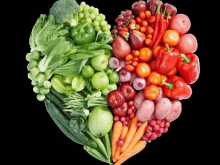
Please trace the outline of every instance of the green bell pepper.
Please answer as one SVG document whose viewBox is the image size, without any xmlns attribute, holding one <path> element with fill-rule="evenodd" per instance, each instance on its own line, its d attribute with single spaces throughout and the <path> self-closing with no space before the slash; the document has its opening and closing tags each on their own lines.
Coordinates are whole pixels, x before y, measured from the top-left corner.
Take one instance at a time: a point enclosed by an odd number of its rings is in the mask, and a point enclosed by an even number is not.
<svg viewBox="0 0 220 165">
<path fill-rule="evenodd" d="M 91 42 L 94 42 L 95 40 L 96 33 L 94 29 L 89 23 L 84 23 L 86 24 L 79 24 L 72 29 L 70 34 L 71 36 L 74 40 L 77 45 L 83 45 L 87 44 Z"/>
</svg>

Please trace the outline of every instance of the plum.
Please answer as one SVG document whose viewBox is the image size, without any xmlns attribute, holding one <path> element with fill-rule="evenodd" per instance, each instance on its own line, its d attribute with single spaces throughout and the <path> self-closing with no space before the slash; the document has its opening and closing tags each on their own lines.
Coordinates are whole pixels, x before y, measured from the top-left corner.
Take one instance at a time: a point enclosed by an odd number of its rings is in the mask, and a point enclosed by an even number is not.
<svg viewBox="0 0 220 165">
<path fill-rule="evenodd" d="M 181 53 L 186 54 L 191 53 L 195 53 L 197 49 L 198 45 L 196 37 L 192 34 L 185 34 L 181 36 L 180 37 L 180 41 L 177 45 L 176 47 Z"/>
<path fill-rule="evenodd" d="M 174 16 L 173 16 L 170 23 L 169 28 L 171 30 L 175 30 L 180 34 L 178 35 L 182 35 L 188 32 L 191 26 L 191 22 L 188 16 L 184 14 L 178 14 Z"/>
</svg>

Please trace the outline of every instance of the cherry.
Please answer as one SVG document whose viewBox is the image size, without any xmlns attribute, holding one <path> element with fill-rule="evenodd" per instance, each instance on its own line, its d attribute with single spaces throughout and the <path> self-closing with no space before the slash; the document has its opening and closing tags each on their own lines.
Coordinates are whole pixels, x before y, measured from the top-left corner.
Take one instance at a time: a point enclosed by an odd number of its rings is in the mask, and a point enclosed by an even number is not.
<svg viewBox="0 0 220 165">
<path fill-rule="evenodd" d="M 145 132 L 145 137 L 150 137 L 152 133 L 150 132 Z"/>
<path fill-rule="evenodd" d="M 132 119 L 135 117 L 135 113 L 132 113 L 128 116 Z"/>
<path fill-rule="evenodd" d="M 128 106 L 131 107 L 134 105 L 134 101 L 132 100 L 131 99 L 128 103 Z"/>
<path fill-rule="evenodd" d="M 148 132 L 151 132 L 152 131 L 152 127 L 149 125 L 148 125 L 145 130 Z"/>
<path fill-rule="evenodd" d="M 125 117 L 121 117 L 120 120 L 123 124 L 126 120 L 126 118 Z"/>
<path fill-rule="evenodd" d="M 169 122 L 165 122 L 164 127 L 167 128 L 171 125 L 170 124 Z"/>
<path fill-rule="evenodd" d="M 120 147 L 121 147 L 125 144 L 124 143 L 122 140 L 118 140 L 117 142 L 117 146 Z"/>
<path fill-rule="evenodd" d="M 153 128 L 154 131 L 158 131 L 160 129 L 159 125 L 155 125 Z"/>
<path fill-rule="evenodd" d="M 152 134 L 151 134 L 150 138 L 151 140 L 155 140 L 157 137 L 158 136 L 154 133 Z"/>
</svg>

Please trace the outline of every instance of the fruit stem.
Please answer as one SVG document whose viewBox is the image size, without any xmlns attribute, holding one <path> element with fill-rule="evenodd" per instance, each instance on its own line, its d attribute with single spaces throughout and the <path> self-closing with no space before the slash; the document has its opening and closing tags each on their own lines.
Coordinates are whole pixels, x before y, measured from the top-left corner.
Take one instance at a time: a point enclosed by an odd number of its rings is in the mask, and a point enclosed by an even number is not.
<svg viewBox="0 0 220 165">
<path fill-rule="evenodd" d="M 170 49 L 168 44 L 165 44 L 166 49 L 167 47 L 167 52 L 170 52 Z"/>
<path fill-rule="evenodd" d="M 174 88 L 174 84 L 172 83 L 167 83 L 163 81 L 161 83 L 162 85 L 166 85 L 170 90 Z"/>
<path fill-rule="evenodd" d="M 190 59 L 185 56 L 184 54 L 179 55 L 183 58 L 184 58 L 184 63 L 190 63 Z"/>
</svg>

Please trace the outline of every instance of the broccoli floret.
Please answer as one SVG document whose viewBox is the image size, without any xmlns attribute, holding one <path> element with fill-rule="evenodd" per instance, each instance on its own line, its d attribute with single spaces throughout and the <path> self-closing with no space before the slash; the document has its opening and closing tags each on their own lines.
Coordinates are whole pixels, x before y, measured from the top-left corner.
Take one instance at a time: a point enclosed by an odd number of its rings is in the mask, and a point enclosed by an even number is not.
<svg viewBox="0 0 220 165">
<path fill-rule="evenodd" d="M 71 26 L 75 26 L 78 22 L 78 12 L 80 11 L 80 7 L 76 1 L 74 0 L 58 0 L 58 1 L 54 3 L 50 9 L 50 15 L 54 15 L 57 23 L 67 23 Z"/>
</svg>

